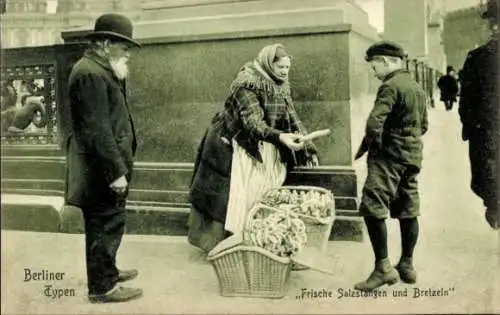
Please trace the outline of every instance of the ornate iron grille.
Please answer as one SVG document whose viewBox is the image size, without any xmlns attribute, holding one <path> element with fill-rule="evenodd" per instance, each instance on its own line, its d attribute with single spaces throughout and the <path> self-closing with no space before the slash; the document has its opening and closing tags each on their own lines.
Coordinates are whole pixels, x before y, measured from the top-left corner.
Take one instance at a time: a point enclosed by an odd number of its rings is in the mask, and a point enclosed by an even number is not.
<svg viewBox="0 0 500 315">
<path fill-rule="evenodd" d="M 47 65 L 36 65 L 9 67 L 2 69 L 3 74 L 2 83 L 2 121 L 1 126 L 2 130 L 1 139 L 1 144 L 56 144 L 58 140 L 57 115 L 56 80 L 55 66 L 52 63 Z"/>
</svg>

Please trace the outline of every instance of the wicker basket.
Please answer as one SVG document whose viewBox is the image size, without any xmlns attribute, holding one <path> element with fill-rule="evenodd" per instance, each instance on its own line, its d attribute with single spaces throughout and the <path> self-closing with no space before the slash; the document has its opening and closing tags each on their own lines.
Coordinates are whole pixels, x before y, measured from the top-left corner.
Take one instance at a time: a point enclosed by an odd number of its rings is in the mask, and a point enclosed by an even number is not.
<svg viewBox="0 0 500 315">
<path fill-rule="evenodd" d="M 264 197 L 269 193 L 286 189 L 288 190 L 305 191 L 315 191 L 330 196 L 331 215 L 329 217 L 319 218 L 303 214 L 297 213 L 304 222 L 306 226 L 307 242 L 307 247 L 314 247 L 319 249 L 324 252 L 326 249 L 335 218 L 335 201 L 332 193 L 326 189 L 320 187 L 310 186 L 283 186 L 279 188 L 273 189 L 266 193 Z"/>
<path fill-rule="evenodd" d="M 279 298 L 283 298 L 287 291 L 287 285 L 291 269 L 290 258 L 277 256 L 261 248 L 254 246 L 238 245 L 227 250 L 214 254 L 209 254 L 208 258 L 215 270 L 219 283 L 221 296 L 232 297 Z"/>
</svg>

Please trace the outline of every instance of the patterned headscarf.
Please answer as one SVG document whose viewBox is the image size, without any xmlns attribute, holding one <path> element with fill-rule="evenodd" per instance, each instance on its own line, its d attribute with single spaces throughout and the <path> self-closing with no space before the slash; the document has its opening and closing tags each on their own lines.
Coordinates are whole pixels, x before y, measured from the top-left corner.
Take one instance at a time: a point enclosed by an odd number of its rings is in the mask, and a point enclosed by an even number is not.
<svg viewBox="0 0 500 315">
<path fill-rule="evenodd" d="M 284 81 L 273 70 L 273 65 L 272 67 L 273 62 L 276 58 L 291 57 L 290 55 L 285 52 L 283 45 L 279 44 L 273 44 L 264 47 L 259 53 L 256 59 L 256 61 L 261 68 L 274 80 L 278 83 L 282 83 Z"/>
</svg>

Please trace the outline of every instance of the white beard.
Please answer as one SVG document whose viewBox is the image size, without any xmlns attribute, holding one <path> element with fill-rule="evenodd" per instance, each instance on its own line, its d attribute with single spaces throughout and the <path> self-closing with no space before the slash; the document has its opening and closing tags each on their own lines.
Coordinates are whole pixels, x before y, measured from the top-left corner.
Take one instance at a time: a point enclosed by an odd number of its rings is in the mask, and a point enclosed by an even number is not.
<svg viewBox="0 0 500 315">
<path fill-rule="evenodd" d="M 128 58 L 122 57 L 123 58 L 116 59 L 112 59 L 110 60 L 110 64 L 117 78 L 121 80 L 125 79 L 128 75 L 128 68 L 127 61 L 128 63 Z"/>
</svg>

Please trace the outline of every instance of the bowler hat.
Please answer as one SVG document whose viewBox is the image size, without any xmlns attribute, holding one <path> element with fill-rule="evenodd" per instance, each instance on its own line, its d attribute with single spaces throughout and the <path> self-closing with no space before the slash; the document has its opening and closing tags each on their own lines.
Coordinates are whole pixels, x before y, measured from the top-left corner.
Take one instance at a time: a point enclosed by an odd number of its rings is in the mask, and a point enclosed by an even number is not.
<svg viewBox="0 0 500 315">
<path fill-rule="evenodd" d="M 396 43 L 389 41 L 381 41 L 374 44 L 367 49 L 365 59 L 366 61 L 370 61 L 376 56 L 389 56 L 398 57 L 404 59 L 407 55 L 402 47 Z"/>
<path fill-rule="evenodd" d="M 488 19 L 496 21 L 498 18 L 499 8 L 498 4 L 499 0 L 488 0 L 486 4 L 486 6 L 485 10 L 482 15 L 483 20 L 484 19 Z"/>
<path fill-rule="evenodd" d="M 116 41 L 121 41 L 130 43 L 140 48 L 140 44 L 132 39 L 133 27 L 132 22 L 126 17 L 122 15 L 118 14 L 111 13 L 109 14 L 104 14 L 97 18 L 96 23 L 95 21 L 94 31 L 88 34 L 87 37 L 92 38 L 105 38 Z"/>
</svg>

